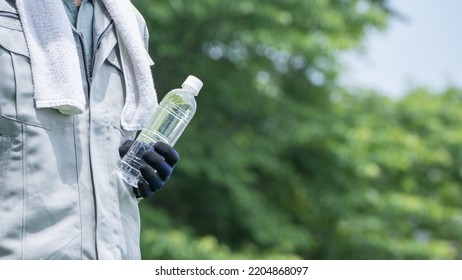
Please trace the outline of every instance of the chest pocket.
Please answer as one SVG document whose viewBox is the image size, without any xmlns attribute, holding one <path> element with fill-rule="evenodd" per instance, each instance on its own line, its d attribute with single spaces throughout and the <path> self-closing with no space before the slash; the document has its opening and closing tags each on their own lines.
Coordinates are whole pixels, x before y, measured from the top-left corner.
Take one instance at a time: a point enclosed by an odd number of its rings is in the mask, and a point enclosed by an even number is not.
<svg viewBox="0 0 462 280">
<path fill-rule="evenodd" d="M 36 109 L 34 104 L 32 79 L 29 55 L 24 35 L 17 15 L 13 13 L 5 14 L 0 12 L 0 106 L 1 116 L 8 119 L 29 125 L 40 127 L 50 130 L 72 126 L 73 121 L 73 117 L 59 113 L 56 109 Z"/>
</svg>

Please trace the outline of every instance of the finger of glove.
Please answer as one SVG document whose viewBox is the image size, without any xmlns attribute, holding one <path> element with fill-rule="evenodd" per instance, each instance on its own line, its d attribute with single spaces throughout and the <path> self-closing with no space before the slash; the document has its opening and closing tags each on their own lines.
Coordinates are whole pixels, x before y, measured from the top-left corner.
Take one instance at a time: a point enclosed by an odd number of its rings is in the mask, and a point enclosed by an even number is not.
<svg viewBox="0 0 462 280">
<path fill-rule="evenodd" d="M 170 145 L 163 142 L 158 142 L 154 144 L 154 147 L 155 151 L 165 158 L 165 160 L 169 165 L 173 167 L 177 162 L 179 159 L 179 155 L 177 151 Z"/>
<path fill-rule="evenodd" d="M 142 198 L 147 198 L 152 197 L 154 193 L 149 186 L 148 183 L 143 180 L 139 180 L 137 184 L 138 186 L 137 191 L 139 196 L 144 197 Z"/>
<path fill-rule="evenodd" d="M 134 187 L 132 187 L 133 193 L 134 193 L 136 197 L 140 197 L 141 196 L 140 192 L 139 187 L 132 186 Z"/>
<path fill-rule="evenodd" d="M 170 176 L 173 170 L 173 167 L 168 164 L 164 159 L 162 156 L 155 152 L 149 151 L 147 151 L 143 153 L 142 158 L 145 162 L 155 170 L 156 170 L 159 177 L 164 181 L 166 181 Z"/>
<path fill-rule="evenodd" d="M 121 158 L 127 153 L 134 141 L 132 140 L 128 140 L 124 142 L 119 148 L 119 154 Z"/>
<path fill-rule="evenodd" d="M 149 187 L 151 191 L 155 191 L 163 187 L 164 182 L 159 176 L 157 173 L 151 166 L 145 164 L 140 167 L 140 171 L 142 175 L 142 176 L 149 186 Z"/>
</svg>

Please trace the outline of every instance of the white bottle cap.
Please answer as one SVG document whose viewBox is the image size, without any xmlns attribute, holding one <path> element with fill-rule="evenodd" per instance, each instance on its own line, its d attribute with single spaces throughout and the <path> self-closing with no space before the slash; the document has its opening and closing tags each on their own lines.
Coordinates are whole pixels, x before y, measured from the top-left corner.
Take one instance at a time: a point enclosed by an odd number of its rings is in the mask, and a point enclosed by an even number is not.
<svg viewBox="0 0 462 280">
<path fill-rule="evenodd" d="M 187 86 L 191 88 L 193 90 L 194 94 L 194 95 L 198 95 L 198 94 L 201 89 L 203 85 L 202 81 L 196 77 L 191 75 L 189 75 L 182 85 L 182 87 Z"/>
</svg>

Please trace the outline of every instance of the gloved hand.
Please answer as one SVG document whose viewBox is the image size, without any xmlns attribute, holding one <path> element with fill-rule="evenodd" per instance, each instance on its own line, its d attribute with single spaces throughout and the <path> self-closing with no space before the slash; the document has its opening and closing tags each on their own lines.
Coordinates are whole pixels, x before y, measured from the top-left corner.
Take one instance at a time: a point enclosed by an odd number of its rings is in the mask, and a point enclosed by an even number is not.
<svg viewBox="0 0 462 280">
<path fill-rule="evenodd" d="M 141 155 L 145 163 L 139 168 L 143 178 L 138 181 L 138 188 L 133 188 L 134 193 L 139 197 L 147 198 L 152 196 L 154 192 L 163 187 L 168 180 L 173 171 L 175 165 L 179 159 L 179 155 L 173 147 L 163 142 L 158 142 L 154 144 L 154 151 L 146 151 Z M 132 140 L 128 140 L 119 147 L 119 154 L 121 158 L 127 153 L 134 141 Z"/>
</svg>

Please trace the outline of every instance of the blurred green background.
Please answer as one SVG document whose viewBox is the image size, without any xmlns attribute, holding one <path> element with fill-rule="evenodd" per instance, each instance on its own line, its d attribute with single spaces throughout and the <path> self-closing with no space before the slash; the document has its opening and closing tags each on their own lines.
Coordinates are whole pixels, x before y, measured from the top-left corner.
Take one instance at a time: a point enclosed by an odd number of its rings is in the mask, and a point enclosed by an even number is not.
<svg viewBox="0 0 462 280">
<path fill-rule="evenodd" d="M 142 254 L 145 259 L 462 259 L 462 190 L 460 184 L 462 173 L 462 91 L 453 87 L 436 93 L 424 88 L 414 88 L 399 99 L 391 99 L 371 90 L 357 90 L 350 92 L 339 85 L 338 78 L 343 66 L 337 60 L 339 53 L 359 46 L 369 29 L 385 30 L 394 13 L 384 0 L 160 0 L 152 1 L 132 0 L 146 19 L 150 33 L 150 53 L 155 62 L 153 74 L 160 99 L 171 89 L 179 87 L 187 75 L 194 74 L 205 83 L 197 99 L 199 110 L 175 147 L 182 156 L 169 183 L 151 199 L 140 202 L 142 221 Z"/>
</svg>

